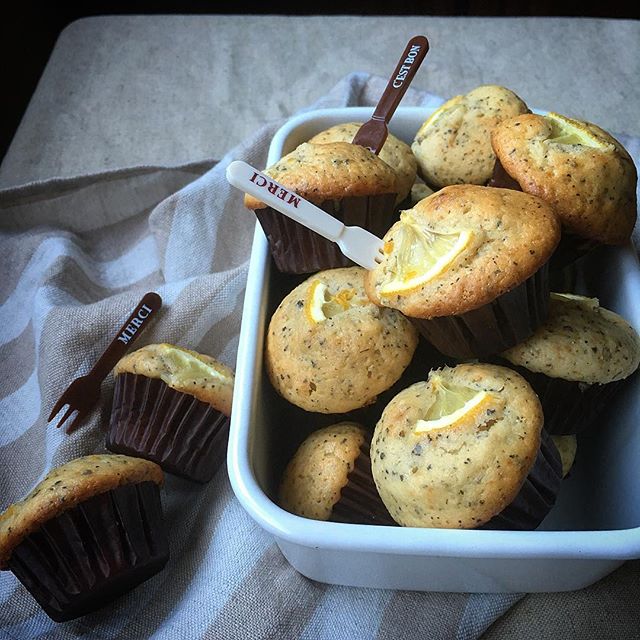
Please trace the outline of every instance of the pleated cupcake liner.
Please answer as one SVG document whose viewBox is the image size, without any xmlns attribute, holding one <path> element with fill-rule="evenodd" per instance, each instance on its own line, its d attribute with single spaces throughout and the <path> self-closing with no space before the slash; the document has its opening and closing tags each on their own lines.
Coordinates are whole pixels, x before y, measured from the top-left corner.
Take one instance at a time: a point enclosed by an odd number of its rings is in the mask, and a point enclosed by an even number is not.
<svg viewBox="0 0 640 640">
<path fill-rule="evenodd" d="M 116 375 L 112 412 L 105 446 L 111 451 L 147 459 L 157 463 L 165 471 L 201 483 L 208 482 L 225 462 L 229 431 L 229 418 L 209 405 L 186 393 L 174 390 L 161 380 L 131 373 Z"/>
<path fill-rule="evenodd" d="M 550 377 L 544 374 L 531 371 L 521 366 L 514 365 L 505 360 L 500 363 L 513 369 L 527 380 L 538 396 L 542 405 L 545 420 L 544 429 L 551 434 L 558 435 L 578 434 L 585 431 L 593 425 L 606 409 L 610 401 L 624 384 L 624 380 L 605 384 L 589 384 Z"/>
<path fill-rule="evenodd" d="M 600 243 L 568 232 L 563 229 L 560 241 L 551 257 L 549 263 L 550 271 L 554 273 L 571 267 L 576 262 L 598 247 Z"/>
<path fill-rule="evenodd" d="M 334 506 L 329 521 L 359 524 L 396 525 L 383 503 L 379 495 L 372 476 L 368 442 L 360 448 L 360 453 L 354 464 L 354 468 L 348 475 L 348 483 L 342 488 L 340 500 Z"/>
<path fill-rule="evenodd" d="M 479 358 L 499 353 L 517 344 L 532 335 L 548 316 L 550 293 L 549 289 L 548 264 L 544 264 L 536 273 L 519 285 L 486 305 L 462 314 L 429 319 L 409 318 L 421 334 L 439 351 L 444 355 L 459 359 Z"/>
<path fill-rule="evenodd" d="M 277 269 L 283 273 L 300 274 L 313 273 L 327 269 L 354 266 L 353 262 L 342 254 L 337 244 L 328 240 L 270 207 L 255 210 L 255 214 L 265 233 Z M 348 226 L 361 226 L 381 238 L 397 219 L 397 210 L 394 205 L 396 194 L 390 193 L 371 196 L 355 196 L 345 197 L 339 200 L 328 200 L 317 206 Z"/>
<path fill-rule="evenodd" d="M 517 496 L 508 506 L 486 523 L 478 528 L 496 530 L 532 530 L 538 527 L 554 505 L 562 480 L 562 465 L 560 455 L 549 433 L 543 430 L 541 434 L 541 445 L 535 461 Z"/>
<path fill-rule="evenodd" d="M 56 622 L 71 620 L 96 610 L 135 587 L 160 571 L 168 560 L 169 550 L 162 513 L 159 488 L 153 481 L 124 485 L 93 497 L 71 508 L 43 524 L 23 540 L 13 551 L 9 561 L 9 567 L 48 615 Z"/>
</svg>

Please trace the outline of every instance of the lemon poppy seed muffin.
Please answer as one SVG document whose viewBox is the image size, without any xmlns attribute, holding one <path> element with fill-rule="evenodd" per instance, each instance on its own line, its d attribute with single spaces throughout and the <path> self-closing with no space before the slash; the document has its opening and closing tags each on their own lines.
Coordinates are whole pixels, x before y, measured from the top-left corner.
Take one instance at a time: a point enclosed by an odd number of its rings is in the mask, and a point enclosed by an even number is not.
<svg viewBox="0 0 640 640">
<path fill-rule="evenodd" d="M 569 118 L 556 113 L 550 113 L 545 116 L 532 114 L 522 115 L 503 122 L 492 131 L 492 145 L 503 172 L 524 191 L 541 198 L 552 206 L 562 223 L 567 251 L 578 250 L 581 243 L 587 247 L 599 244 L 619 245 L 628 241 L 635 223 L 637 212 L 636 194 L 637 172 L 632 159 L 624 147 L 608 133 L 594 124 Z"/>
<path fill-rule="evenodd" d="M 160 500 L 159 486 L 164 478 L 159 466 L 146 460 L 118 455 L 91 455 L 73 460 L 53 470 L 21 501 L 10 506 L 0 516 L 0 569 L 10 569 L 29 591 L 52 619 L 59 622 L 73 619 L 97 609 L 160 571 L 167 562 L 169 553 Z"/>
<path fill-rule="evenodd" d="M 365 284 L 368 297 L 378 305 L 397 309 L 411 319 L 430 342 L 444 354 L 460 358 L 478 357 L 501 351 L 529 336 L 546 317 L 549 292 L 546 265 L 560 238 L 560 226 L 551 208 L 540 199 L 515 191 L 471 185 L 447 186 L 421 201 L 413 208 L 401 213 L 401 218 L 384 237 L 384 257 L 377 267 L 367 273 Z"/>
<path fill-rule="evenodd" d="M 392 134 L 388 134 L 387 139 L 377 156 L 396 171 L 398 192 L 396 204 L 400 203 L 407 198 L 416 179 L 417 163 L 409 145 Z M 347 123 L 336 125 L 313 136 L 308 142 L 312 143 L 352 142 L 362 123 Z"/>
<path fill-rule="evenodd" d="M 335 142 L 326 144 L 304 143 L 262 173 L 319 207 L 345 224 L 361 226 L 381 237 L 395 220 L 394 205 L 399 190 L 397 172 L 367 148 L 347 142 Z M 254 211 L 267 237 L 275 264 L 281 272 L 302 274 L 354 264 L 343 255 L 337 245 L 262 203 L 256 197 L 245 195 L 245 206 Z"/>
<path fill-rule="evenodd" d="M 369 455 L 370 435 L 362 426 L 352 422 L 342 422 L 315 431 L 302 442 L 283 473 L 279 491 L 279 503 L 281 507 L 295 514 L 316 520 L 370 524 L 395 524 L 384 507 L 372 479 Z"/>
<path fill-rule="evenodd" d="M 202 483 L 209 481 L 225 460 L 234 385 L 234 372 L 211 356 L 169 344 L 150 344 L 127 355 L 118 362 L 114 370 L 115 386 L 111 417 L 106 442 L 107 449 L 115 452 L 138 456 L 157 462 L 165 471 Z"/>
<path fill-rule="evenodd" d="M 323 271 L 310 277 L 287 295 L 273 314 L 267 331 L 265 351 L 265 366 L 272 384 L 278 393 L 291 403 L 308 411 L 323 413 L 343 413 L 372 404 L 378 395 L 396 382 L 410 362 L 417 345 L 417 333 L 412 324 L 397 311 L 378 307 L 369 301 L 364 290 L 364 268 L 353 267 Z"/>
<path fill-rule="evenodd" d="M 598 299 L 569 294 L 552 293 L 548 318 L 531 337 L 504 352 L 502 356 L 526 378 L 539 395 L 545 412 L 545 427 L 552 433 L 576 433 L 594 424 L 624 380 L 636 371 L 640 363 L 640 337 L 633 327 L 619 315 L 600 306 Z"/>
<path fill-rule="evenodd" d="M 482 85 L 463 95 L 457 96 L 449 100 L 433 113 L 418 131 L 411 147 L 417 159 L 420 173 L 425 182 L 435 189 L 452 184 L 486 184 L 491 177 L 495 162 L 495 155 L 491 145 L 491 131 L 500 121 L 529 112 L 528 107 L 515 93 L 504 87 L 496 85 Z"/>
<path fill-rule="evenodd" d="M 371 447 L 372 473 L 381 498 L 395 521 L 402 526 L 446 528 L 473 528 L 489 524 L 493 527 L 531 529 L 538 525 L 554 503 L 561 478 L 560 457 L 547 436 L 545 450 L 541 449 L 543 414 L 537 396 L 522 377 L 509 369 L 493 365 L 470 364 L 431 371 L 426 381 L 416 383 L 396 395 L 385 408 L 374 430 Z"/>
</svg>

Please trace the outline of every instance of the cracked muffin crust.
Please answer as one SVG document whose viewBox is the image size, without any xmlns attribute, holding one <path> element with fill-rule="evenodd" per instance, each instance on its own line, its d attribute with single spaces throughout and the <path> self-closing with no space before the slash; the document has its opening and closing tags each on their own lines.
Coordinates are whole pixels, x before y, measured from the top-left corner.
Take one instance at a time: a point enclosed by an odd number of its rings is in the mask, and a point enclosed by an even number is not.
<svg viewBox="0 0 640 640">
<path fill-rule="evenodd" d="M 455 96 L 439 108 L 419 129 L 412 145 L 412 150 L 416 157 L 422 178 L 432 187 L 437 188 L 453 184 L 486 184 L 491 177 L 495 161 L 495 154 L 491 145 L 491 130 L 503 120 L 529 112 L 528 107 L 515 93 L 504 87 L 496 85 L 482 85 L 463 95 Z"/>
</svg>

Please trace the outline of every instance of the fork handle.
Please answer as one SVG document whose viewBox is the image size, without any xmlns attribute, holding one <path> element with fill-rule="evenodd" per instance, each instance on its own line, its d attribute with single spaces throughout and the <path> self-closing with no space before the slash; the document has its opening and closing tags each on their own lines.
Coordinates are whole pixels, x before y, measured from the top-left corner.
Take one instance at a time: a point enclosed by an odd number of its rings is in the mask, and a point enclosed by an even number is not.
<svg viewBox="0 0 640 640">
<path fill-rule="evenodd" d="M 372 119 L 382 121 L 388 124 L 417 71 L 429 50 L 429 43 L 425 36 L 420 35 L 412 38 L 408 43 L 383 93 L 372 116 Z"/>
<path fill-rule="evenodd" d="M 98 380 L 102 381 L 114 367 L 117 362 L 123 357 L 133 343 L 139 336 L 162 306 L 162 300 L 158 293 L 148 292 L 142 298 L 132 313 L 118 331 L 116 336 L 92 368 L 88 375 Z"/>
<path fill-rule="evenodd" d="M 241 190 L 257 198 L 269 206 L 331 241 L 336 242 L 345 229 L 345 225 L 341 222 L 321 209 L 254 168 L 245 162 L 237 160 L 230 163 L 226 170 L 226 176 L 229 183 Z"/>
</svg>

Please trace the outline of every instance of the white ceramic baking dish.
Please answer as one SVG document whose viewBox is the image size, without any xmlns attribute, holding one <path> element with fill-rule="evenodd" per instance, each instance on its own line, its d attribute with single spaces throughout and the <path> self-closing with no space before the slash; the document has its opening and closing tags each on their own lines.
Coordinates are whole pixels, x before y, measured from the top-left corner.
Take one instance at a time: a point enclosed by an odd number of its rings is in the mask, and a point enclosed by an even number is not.
<svg viewBox="0 0 640 640">
<path fill-rule="evenodd" d="M 576 590 L 590 584 L 617 568 L 626 559 L 640 558 L 640 474 L 636 473 L 640 452 L 640 376 L 635 375 L 617 397 L 598 428 L 580 436 L 576 462 L 570 477 L 564 482 L 556 505 L 537 531 L 446 530 L 371 526 L 321 522 L 295 516 L 279 508 L 274 501 L 279 474 L 299 443 L 311 431 L 336 420 L 296 409 L 274 394 L 262 365 L 263 335 L 271 313 L 285 294 L 304 278 L 280 275 L 271 265 L 267 243 L 260 226 L 256 225 L 240 335 L 228 457 L 229 477 L 238 500 L 259 525 L 271 534 L 287 559 L 301 574 L 322 582 L 369 587 L 434 591 L 477 592 L 522 592 Z M 602 305 L 619 312 L 640 331 L 640 270 L 635 252 L 631 247 L 602 251 L 585 266 L 584 286 L 600 298 Z M 337 123 L 368 120 L 372 110 L 367 108 L 345 108 L 304 113 L 286 123 L 273 138 L 269 154 L 269 165 L 318 132 Z M 391 123 L 390 132 L 409 142 L 430 112 L 421 108 L 399 108 Z"/>
</svg>

